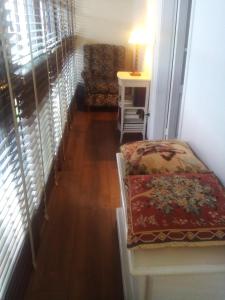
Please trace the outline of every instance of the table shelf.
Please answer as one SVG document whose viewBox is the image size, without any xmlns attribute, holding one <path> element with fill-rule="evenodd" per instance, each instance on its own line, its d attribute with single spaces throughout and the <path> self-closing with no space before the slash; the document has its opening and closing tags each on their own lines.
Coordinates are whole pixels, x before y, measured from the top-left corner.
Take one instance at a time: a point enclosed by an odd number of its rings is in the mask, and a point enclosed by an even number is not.
<svg viewBox="0 0 225 300">
<path fill-rule="evenodd" d="M 145 137 L 148 112 L 149 92 L 150 79 L 147 75 L 142 72 L 140 76 L 131 76 L 129 72 L 119 72 L 117 73 L 119 88 L 119 92 L 118 115 L 118 128 L 120 131 L 120 142 L 122 142 L 124 133 L 141 133 L 144 139 Z M 142 102 L 144 103 L 143 107 L 134 102 L 134 88 L 145 88 L 145 94 Z M 132 92 L 130 96 L 126 94 L 126 88 L 132 89 Z"/>
</svg>

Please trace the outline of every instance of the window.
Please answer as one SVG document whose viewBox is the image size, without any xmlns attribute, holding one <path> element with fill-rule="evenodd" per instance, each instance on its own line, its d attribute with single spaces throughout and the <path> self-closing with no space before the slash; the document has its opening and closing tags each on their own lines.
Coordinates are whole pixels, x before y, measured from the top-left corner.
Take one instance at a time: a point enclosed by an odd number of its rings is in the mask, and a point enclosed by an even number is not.
<svg viewBox="0 0 225 300">
<path fill-rule="evenodd" d="M 27 223 L 25 219 L 24 192 L 21 178 L 22 176 L 20 167 L 18 150 L 12 110 L 10 103 L 10 96 L 7 81 L 7 77 L 3 62 L 3 58 L 2 47 L 1 47 L 0 55 L 1 59 L 0 98 L 0 267 L 0 298 L 2 299 L 4 291 L 7 285 L 12 270 L 23 242 L 27 228 Z"/>
<path fill-rule="evenodd" d="M 33 221 L 42 203 L 45 207 L 46 197 L 46 187 L 51 171 L 57 169 L 57 155 L 63 134 L 67 127 L 69 107 L 74 94 L 75 85 L 74 72 L 75 67 L 74 52 L 74 24 L 73 20 L 75 4 L 73 0 L 2 0 L 0 6 L 0 299 L 4 299 L 24 245 L 25 237 L 29 237 L 29 246 L 33 255 L 33 263 L 35 263 L 35 247 L 34 234 L 35 228 Z"/>
</svg>

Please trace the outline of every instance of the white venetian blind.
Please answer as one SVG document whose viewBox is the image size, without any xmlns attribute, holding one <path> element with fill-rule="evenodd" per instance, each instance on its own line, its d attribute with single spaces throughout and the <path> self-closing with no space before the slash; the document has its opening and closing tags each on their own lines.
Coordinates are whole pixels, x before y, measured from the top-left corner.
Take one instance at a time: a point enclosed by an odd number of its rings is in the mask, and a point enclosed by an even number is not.
<svg viewBox="0 0 225 300">
<path fill-rule="evenodd" d="M 19 161 L 16 138 L 13 119 L 6 73 L 4 66 L 2 47 L 0 45 L 0 62 L 1 66 L 0 73 L 0 300 L 2 298 L 19 252 L 24 240 L 26 228 L 26 223 L 24 201 L 24 193 L 22 185 L 21 172 Z"/>
<path fill-rule="evenodd" d="M 46 203 L 46 187 L 51 171 L 57 171 L 57 156 L 62 139 L 64 131 L 68 129 L 68 115 L 70 104 L 74 94 L 75 85 L 74 34 L 74 23 L 73 18 L 75 5 L 73 0 L 2 0 L 0 4 L 0 299 L 4 299 L 23 247 L 25 238 L 29 238 L 33 261 L 35 265 L 35 227 L 33 220 L 42 205 L 47 216 Z"/>
<path fill-rule="evenodd" d="M 33 214 L 34 210 L 38 208 L 43 188 L 43 175 L 41 159 L 41 152 L 40 137 L 38 125 L 38 117 L 36 104 L 34 84 L 31 70 L 33 59 L 38 59 L 45 49 L 41 45 L 41 36 L 38 39 L 40 23 L 40 17 L 38 17 L 40 11 L 37 6 L 34 6 L 33 0 L 26 0 L 22 1 L 18 0 L 7 0 L 6 5 L 11 8 L 8 13 L 7 18 L 9 25 L 7 32 L 8 36 L 17 38 L 6 39 L 6 44 L 9 72 L 12 90 L 15 106 L 16 114 L 21 146 L 25 180 L 26 180 L 26 187 L 29 204 L 30 213 Z M 23 40 L 24 44 L 18 48 L 16 54 L 10 50 L 16 46 L 14 40 L 20 40 Z M 24 70 L 24 55 L 22 59 L 15 59 L 15 54 L 17 57 L 20 48 L 21 51 L 26 53 L 26 67 Z M 15 26 L 14 20 L 22 20 L 22 26 L 17 22 Z M 37 30 L 35 30 L 35 22 L 37 22 Z M 34 36 L 30 38 L 30 33 L 34 34 Z M 16 69 L 16 76 L 13 75 Z M 23 46 L 27 49 L 23 50 Z"/>
</svg>

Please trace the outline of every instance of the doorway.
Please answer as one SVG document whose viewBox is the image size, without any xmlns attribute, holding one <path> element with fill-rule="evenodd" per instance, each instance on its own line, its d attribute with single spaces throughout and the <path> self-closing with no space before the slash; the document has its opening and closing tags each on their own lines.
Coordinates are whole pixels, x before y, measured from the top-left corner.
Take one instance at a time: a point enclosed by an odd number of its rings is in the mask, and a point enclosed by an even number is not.
<svg viewBox="0 0 225 300">
<path fill-rule="evenodd" d="M 190 16 L 192 0 L 172 0 L 170 1 L 162 0 L 161 5 L 159 31 L 155 44 L 154 55 L 154 60 L 151 85 L 150 106 L 149 105 L 150 118 L 148 124 L 147 135 L 149 139 L 163 139 L 176 138 L 180 111 L 180 105 L 182 97 L 183 85 L 185 70 L 187 49 L 188 41 Z"/>
</svg>

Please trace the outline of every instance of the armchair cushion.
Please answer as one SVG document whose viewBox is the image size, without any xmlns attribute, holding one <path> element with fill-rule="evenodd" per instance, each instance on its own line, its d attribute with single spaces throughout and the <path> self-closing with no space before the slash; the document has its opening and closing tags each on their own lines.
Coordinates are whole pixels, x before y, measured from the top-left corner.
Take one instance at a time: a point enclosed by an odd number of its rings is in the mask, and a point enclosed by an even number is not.
<svg viewBox="0 0 225 300">
<path fill-rule="evenodd" d="M 105 94 L 109 93 L 110 94 L 118 94 L 118 84 L 116 80 L 106 80 L 98 79 L 96 80 L 92 80 L 89 84 L 89 91 L 94 94 L 100 93 Z"/>
<path fill-rule="evenodd" d="M 116 107 L 118 104 L 118 95 L 116 94 L 88 94 L 87 97 L 86 101 L 88 105 L 99 107 L 103 106 L 103 105 L 107 107 Z"/>
</svg>

